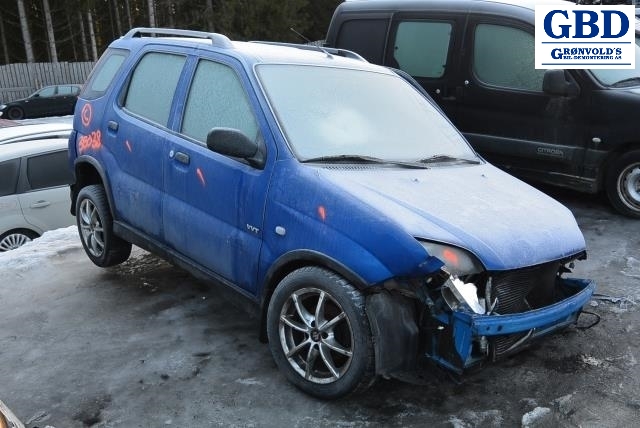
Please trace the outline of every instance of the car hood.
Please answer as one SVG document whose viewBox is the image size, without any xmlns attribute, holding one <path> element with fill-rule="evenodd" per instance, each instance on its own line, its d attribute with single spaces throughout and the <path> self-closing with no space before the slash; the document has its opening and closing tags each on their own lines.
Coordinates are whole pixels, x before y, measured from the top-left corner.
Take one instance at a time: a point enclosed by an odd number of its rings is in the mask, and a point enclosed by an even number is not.
<svg viewBox="0 0 640 428">
<path fill-rule="evenodd" d="M 397 224 L 413 236 L 419 239 L 441 242 L 464 248 L 475 254 L 488 270 L 505 270 L 530 266 L 575 255 L 585 249 L 584 238 L 571 212 L 557 201 L 489 164 L 475 165 L 437 166 L 429 169 L 381 169 L 366 166 L 323 168 L 321 174 L 334 185 Z"/>
</svg>

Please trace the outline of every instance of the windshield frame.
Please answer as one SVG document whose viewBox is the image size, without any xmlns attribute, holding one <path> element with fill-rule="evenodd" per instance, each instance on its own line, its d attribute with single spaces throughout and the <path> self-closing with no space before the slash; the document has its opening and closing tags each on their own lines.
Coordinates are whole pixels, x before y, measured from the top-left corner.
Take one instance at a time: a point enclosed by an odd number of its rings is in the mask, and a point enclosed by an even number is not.
<svg viewBox="0 0 640 428">
<path fill-rule="evenodd" d="M 277 102 L 272 99 L 267 87 L 269 83 L 264 80 L 259 71 L 261 67 L 276 67 L 280 66 L 291 67 L 308 67 L 318 69 L 335 69 L 386 76 L 399 80 L 417 94 L 414 94 L 427 104 L 433 113 L 446 123 L 451 133 L 455 133 L 455 147 L 460 144 L 458 151 L 451 150 L 451 155 L 459 157 L 465 155 L 455 163 L 481 164 L 486 162 L 469 143 L 466 138 L 453 124 L 431 97 L 426 96 L 403 76 L 396 73 L 392 69 L 381 67 L 367 68 L 352 67 L 341 65 L 289 62 L 270 62 L 253 64 L 254 75 L 274 120 L 286 145 L 293 157 L 301 163 L 313 164 L 318 162 L 310 162 L 318 156 L 306 156 L 301 154 L 288 132 L 286 121 L 282 117 L 280 111 L 276 107 L 283 108 L 273 104 Z M 415 156 L 410 159 L 402 157 L 384 157 L 379 159 L 382 163 L 386 160 L 391 165 L 396 164 L 399 168 L 403 162 L 407 164 L 414 163 L 417 168 L 424 154 L 416 150 Z M 336 157 L 343 155 L 347 157 L 370 156 L 377 156 L 371 152 L 345 151 L 339 154 L 325 153 L 319 156 Z M 346 163 L 343 161 L 337 161 L 334 163 Z M 352 163 L 360 163 L 355 159 Z M 452 163 L 451 161 L 441 163 Z"/>
</svg>

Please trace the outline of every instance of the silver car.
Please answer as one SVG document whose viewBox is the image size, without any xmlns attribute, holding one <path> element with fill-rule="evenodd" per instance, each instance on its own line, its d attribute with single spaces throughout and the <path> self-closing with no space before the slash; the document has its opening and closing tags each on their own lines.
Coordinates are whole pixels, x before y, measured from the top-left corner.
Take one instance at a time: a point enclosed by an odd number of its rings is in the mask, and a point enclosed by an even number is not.
<svg viewBox="0 0 640 428">
<path fill-rule="evenodd" d="M 72 124 L 70 119 L 62 119 L 58 121 L 46 123 L 30 123 L 24 124 L 16 122 L 6 121 L 10 126 L 0 126 L 0 145 L 4 144 L 37 140 L 47 138 L 51 139 L 56 138 L 68 138 L 72 129 Z"/>
<path fill-rule="evenodd" d="M 17 248 L 48 230 L 75 225 L 75 218 L 69 213 L 70 200 L 69 185 L 71 178 L 67 165 L 68 159 L 67 138 L 55 138 L 0 145 L 0 252 Z"/>
</svg>

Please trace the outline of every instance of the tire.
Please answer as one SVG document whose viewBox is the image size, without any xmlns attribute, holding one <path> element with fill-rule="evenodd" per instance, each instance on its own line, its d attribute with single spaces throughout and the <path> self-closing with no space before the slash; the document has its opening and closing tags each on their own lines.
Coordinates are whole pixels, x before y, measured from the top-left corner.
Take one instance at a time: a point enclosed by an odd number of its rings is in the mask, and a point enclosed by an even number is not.
<svg viewBox="0 0 640 428">
<path fill-rule="evenodd" d="M 24 118 L 24 112 L 21 108 L 17 107 L 12 107 L 8 109 L 7 114 L 7 118 L 11 120 L 19 120 Z"/>
<path fill-rule="evenodd" d="M 8 231 L 0 236 L 0 252 L 4 252 L 18 248 L 36 238 L 40 235 L 32 231 L 24 229 L 18 229 L 16 230 Z"/>
<path fill-rule="evenodd" d="M 277 286 L 270 302 L 267 315 L 267 332 L 271 351 L 276 364 L 290 382 L 303 391 L 313 396 L 324 399 L 335 399 L 350 393 L 362 392 L 374 382 L 374 355 L 371 331 L 365 311 L 365 297 L 344 279 L 332 272 L 319 267 L 305 267 L 290 273 Z"/>
<path fill-rule="evenodd" d="M 615 209 L 622 214 L 634 218 L 640 218 L 640 150 L 636 150 L 625 153 L 614 160 L 608 172 L 605 185 L 608 198 Z"/>
<path fill-rule="evenodd" d="M 78 195 L 76 205 L 76 219 L 79 233 L 85 252 L 94 264 L 100 267 L 107 267 L 119 264 L 128 259 L 131 252 L 131 244 L 113 234 L 113 221 L 104 189 L 101 185 L 90 185 L 81 189 Z"/>
</svg>

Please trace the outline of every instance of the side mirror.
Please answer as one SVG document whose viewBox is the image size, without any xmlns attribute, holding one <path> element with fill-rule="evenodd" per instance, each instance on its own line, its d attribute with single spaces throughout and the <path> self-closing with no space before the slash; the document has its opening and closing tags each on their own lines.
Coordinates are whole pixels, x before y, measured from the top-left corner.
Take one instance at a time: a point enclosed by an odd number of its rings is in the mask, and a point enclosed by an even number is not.
<svg viewBox="0 0 640 428">
<path fill-rule="evenodd" d="M 550 95 L 573 97 L 578 96 L 580 92 L 579 88 L 575 82 L 567 79 L 564 70 L 558 69 L 550 69 L 545 72 L 543 78 L 543 91 Z"/>
<path fill-rule="evenodd" d="M 229 128 L 217 127 L 208 132 L 206 143 L 208 148 L 213 151 L 223 155 L 242 159 L 247 161 L 252 167 L 261 168 L 264 166 L 264 155 L 260 145 L 256 142 L 248 138 L 244 133 L 237 129 Z"/>
</svg>

